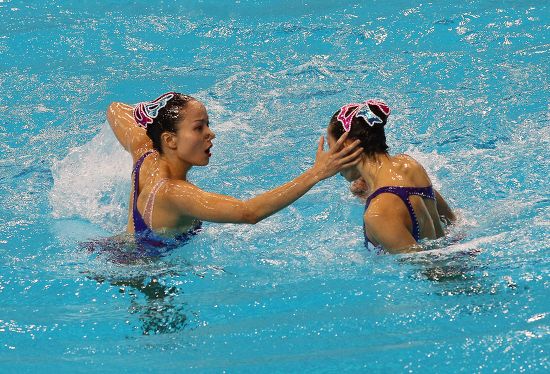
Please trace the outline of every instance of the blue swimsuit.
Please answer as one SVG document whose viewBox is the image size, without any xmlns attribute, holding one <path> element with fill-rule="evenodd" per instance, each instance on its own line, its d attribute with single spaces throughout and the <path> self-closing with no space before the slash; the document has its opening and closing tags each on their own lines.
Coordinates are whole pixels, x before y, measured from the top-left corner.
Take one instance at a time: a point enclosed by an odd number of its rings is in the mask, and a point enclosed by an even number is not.
<svg viewBox="0 0 550 374">
<path fill-rule="evenodd" d="M 410 195 L 415 195 L 430 199 L 435 201 L 435 195 L 432 186 L 424 187 L 409 187 L 388 186 L 379 188 L 375 191 L 366 199 L 365 210 L 366 211 L 372 199 L 383 193 L 391 193 L 400 197 L 407 207 L 412 223 L 412 234 L 417 243 L 420 239 L 420 229 L 418 221 L 412 205 L 409 199 Z M 368 238 L 365 230 L 365 226 L 363 223 L 363 229 L 365 237 L 365 244 L 368 249 L 368 242 L 374 245 Z"/>
<path fill-rule="evenodd" d="M 201 228 L 201 223 L 200 221 L 192 228 L 188 232 L 179 234 L 173 238 L 164 238 L 157 234 L 148 226 L 137 208 L 137 202 L 139 186 L 139 175 L 140 169 L 144 160 L 153 151 L 148 151 L 139 158 L 134 167 L 133 172 L 134 181 L 132 215 L 134 227 L 134 234 L 136 241 L 140 247 L 145 247 L 150 255 L 154 255 L 154 252 L 160 254 L 162 249 L 167 247 L 172 248 L 186 243 L 190 238 L 192 236 L 199 232 Z"/>
</svg>

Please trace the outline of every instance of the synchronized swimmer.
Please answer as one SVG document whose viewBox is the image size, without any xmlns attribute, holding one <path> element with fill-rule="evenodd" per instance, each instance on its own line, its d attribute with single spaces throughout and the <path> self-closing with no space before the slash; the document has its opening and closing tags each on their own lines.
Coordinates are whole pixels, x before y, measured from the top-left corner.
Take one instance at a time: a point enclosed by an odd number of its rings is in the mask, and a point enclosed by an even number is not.
<svg viewBox="0 0 550 374">
<path fill-rule="evenodd" d="M 440 218 L 453 223 L 455 216 L 441 195 L 435 191 L 425 170 L 417 161 L 406 155 L 389 156 L 383 129 L 391 110 L 383 101 L 369 100 L 364 103 L 345 105 L 332 116 L 327 131 L 328 151 L 324 151 L 324 137 L 320 137 L 314 165 L 296 178 L 276 188 L 245 201 L 228 196 L 204 191 L 187 180 L 187 173 L 194 166 L 206 166 L 209 162 L 215 135 L 210 128 L 207 110 L 201 102 L 191 96 L 169 91 L 153 101 L 140 103 L 135 106 L 114 102 L 107 109 L 107 119 L 118 141 L 133 158 L 133 176 L 127 231 L 132 234 L 139 245 L 157 247 L 183 242 L 200 229 L 201 221 L 228 223 L 256 223 L 284 208 L 302 196 L 317 183 L 340 172 L 348 181 L 365 183 L 369 188 L 364 217 L 364 230 L 366 241 L 387 252 L 395 253 L 421 250 L 418 241 L 425 238 L 434 239 L 445 235 Z"/>
<path fill-rule="evenodd" d="M 434 239 L 444 236 L 444 223 L 450 224 L 457 219 L 442 196 L 432 186 L 431 180 L 421 164 L 406 154 L 392 155 L 388 153 L 384 128 L 391 111 L 387 104 L 380 100 L 372 99 L 362 103 L 354 103 L 343 106 L 332 116 L 327 129 L 329 146 L 339 146 L 336 141 L 344 134 L 350 134 L 343 144 L 359 140 L 363 151 L 358 162 L 340 172 L 352 185 L 352 192 L 366 196 L 365 212 L 363 217 L 365 240 L 367 247 L 371 245 L 389 253 L 415 252 L 423 248 L 417 244 L 422 239 Z"/>
</svg>

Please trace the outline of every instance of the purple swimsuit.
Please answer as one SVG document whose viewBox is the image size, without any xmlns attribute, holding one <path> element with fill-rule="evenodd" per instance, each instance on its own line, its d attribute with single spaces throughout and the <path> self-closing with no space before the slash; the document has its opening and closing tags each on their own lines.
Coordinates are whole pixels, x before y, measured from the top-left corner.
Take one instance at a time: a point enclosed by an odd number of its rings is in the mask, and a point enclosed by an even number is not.
<svg viewBox="0 0 550 374">
<path fill-rule="evenodd" d="M 379 188 L 375 191 L 366 199 L 365 210 L 366 211 L 372 199 L 383 193 L 391 193 L 400 197 L 407 207 L 412 223 L 412 234 L 417 243 L 420 239 L 420 229 L 418 221 L 412 205 L 409 199 L 410 195 L 415 195 L 430 199 L 435 201 L 435 195 L 432 186 L 424 187 L 409 187 L 388 186 Z M 368 243 L 371 243 L 366 234 L 365 228 L 363 223 L 365 239 L 365 244 L 368 249 Z"/>
<path fill-rule="evenodd" d="M 187 232 L 179 234 L 173 238 L 164 238 L 157 234 L 148 226 L 137 208 L 137 202 L 139 186 L 139 172 L 145 158 L 154 151 L 148 151 L 139 158 L 134 167 L 133 172 L 134 182 L 132 215 L 134 227 L 134 235 L 137 243 L 142 247 L 146 247 L 150 250 L 154 248 L 172 248 L 183 244 L 189 240 L 191 236 L 195 235 L 199 230 L 200 232 L 201 225 L 200 221 L 192 228 Z"/>
</svg>

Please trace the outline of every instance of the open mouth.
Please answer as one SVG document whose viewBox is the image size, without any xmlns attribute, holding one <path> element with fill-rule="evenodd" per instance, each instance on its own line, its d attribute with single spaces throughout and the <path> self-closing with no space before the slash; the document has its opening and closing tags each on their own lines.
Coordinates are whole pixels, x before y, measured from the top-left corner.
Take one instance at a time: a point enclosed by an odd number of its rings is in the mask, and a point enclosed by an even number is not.
<svg viewBox="0 0 550 374">
<path fill-rule="evenodd" d="M 206 149 L 205 152 L 208 156 L 209 158 L 212 154 L 211 153 L 211 148 L 214 146 L 212 145 Z"/>
</svg>

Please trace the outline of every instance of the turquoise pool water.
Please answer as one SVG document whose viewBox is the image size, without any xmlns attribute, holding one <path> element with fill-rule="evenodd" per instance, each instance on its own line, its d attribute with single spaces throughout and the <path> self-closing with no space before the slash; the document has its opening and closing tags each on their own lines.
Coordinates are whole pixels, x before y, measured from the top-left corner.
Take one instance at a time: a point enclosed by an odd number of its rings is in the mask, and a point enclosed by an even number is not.
<svg viewBox="0 0 550 374">
<path fill-rule="evenodd" d="M 0 113 L 0 372 L 180 372 L 184 371 L 229 372 L 512 372 L 548 371 L 549 334 L 549 141 L 548 67 L 550 50 L 548 1 L 465 1 L 452 5 L 439 1 L 369 1 L 358 4 L 329 1 L 104 1 L 55 1 L 46 3 L 0 0 Z M 392 152 L 407 152 L 423 162 L 437 186 L 460 213 L 460 222 L 440 249 L 410 256 L 374 256 L 363 248 L 361 225 L 362 203 L 349 194 L 345 181 L 339 176 L 318 185 L 296 204 L 254 226 L 206 224 L 202 233 L 164 258 L 124 265 L 82 250 L 78 243 L 122 232 L 127 210 L 130 162 L 106 127 L 104 112 L 110 101 L 139 102 L 169 90 L 192 94 L 206 103 L 217 136 L 210 166 L 193 170 L 191 180 L 205 189 L 247 199 L 295 176 L 312 164 L 317 140 L 332 113 L 343 103 L 369 97 L 383 97 L 394 110 L 387 134 Z"/>
</svg>

